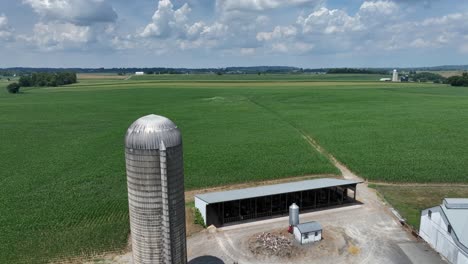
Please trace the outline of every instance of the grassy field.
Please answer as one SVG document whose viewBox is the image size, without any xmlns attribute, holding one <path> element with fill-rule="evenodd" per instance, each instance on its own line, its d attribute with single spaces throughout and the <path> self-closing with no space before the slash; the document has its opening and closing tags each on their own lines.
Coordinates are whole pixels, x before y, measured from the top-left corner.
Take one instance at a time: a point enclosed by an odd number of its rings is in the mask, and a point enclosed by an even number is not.
<svg viewBox="0 0 468 264">
<path fill-rule="evenodd" d="M 123 146 L 123 138 L 127 127 L 138 117 L 151 113 L 164 115 L 175 121 L 183 132 L 186 185 L 188 189 L 309 174 L 335 174 L 339 173 L 326 158 L 312 149 L 304 139 L 304 135 L 312 136 L 325 148 L 354 171 L 368 179 L 397 182 L 468 182 L 468 148 L 463 147 L 468 138 L 468 89 L 429 84 L 380 83 L 370 81 L 381 77 L 375 75 L 357 76 L 332 75 L 328 76 L 277 75 L 227 76 L 208 75 L 204 76 L 162 76 L 147 76 L 124 80 L 88 79 L 70 87 L 30 89 L 18 95 L 7 94 L 4 87 L 0 87 L 0 135 L 4 142 L 0 150 L 0 212 L 0 241 L 0 263 L 39 263 L 62 257 L 122 249 L 126 244 L 129 231 Z M 182 81 L 170 79 L 180 77 Z"/>
<path fill-rule="evenodd" d="M 440 205 L 444 198 L 463 197 L 468 197 L 468 185 L 461 186 L 439 185 L 416 186 L 406 185 L 383 185 L 375 184 L 371 186 L 380 192 L 385 200 L 389 202 L 393 206 L 398 209 L 399 213 L 407 220 L 407 222 L 417 230 L 419 230 L 420 220 L 420 212 L 424 209 Z"/>
<path fill-rule="evenodd" d="M 77 77 L 81 82 L 89 80 L 122 80 L 127 78 L 131 76 L 129 75 L 120 75 L 113 73 L 80 73 L 76 75 L 78 76 Z"/>
<path fill-rule="evenodd" d="M 0 263 L 44 262 L 48 259 L 88 252 L 119 249 L 126 245 L 128 232 L 128 222 L 123 140 L 127 127 L 140 116 L 152 113 L 157 113 L 170 117 L 180 126 L 184 137 L 186 187 L 191 188 L 300 175 L 338 172 L 327 159 L 310 148 L 302 137 L 293 127 L 285 125 L 276 117 L 250 101 L 248 97 L 234 89 L 195 87 L 191 89 L 153 85 L 135 83 L 113 89 L 111 85 L 84 86 L 34 89 L 18 95 L 10 95 L 1 90 L 0 103 L 2 110 L 0 114 L 1 138 L 6 139 L 1 149 L 0 211 L 9 213 L 0 213 Z"/>
<path fill-rule="evenodd" d="M 458 70 L 460 71 L 428 71 L 430 72 L 442 75 L 442 76 L 447 78 L 453 76 L 461 76 L 464 71 Z"/>
<path fill-rule="evenodd" d="M 222 75 L 210 74 L 189 74 L 185 75 L 163 74 L 156 74 L 154 75 L 132 76 L 132 80 L 151 80 L 155 81 L 160 80 L 185 81 L 214 81 L 218 82 L 231 81 L 241 81 L 239 82 L 248 81 L 288 81 L 293 82 L 316 81 L 341 81 L 345 82 L 350 81 L 377 81 L 381 78 L 390 76 L 367 74 L 263 74 L 259 75 L 255 74 L 235 75 L 231 74 Z"/>
</svg>

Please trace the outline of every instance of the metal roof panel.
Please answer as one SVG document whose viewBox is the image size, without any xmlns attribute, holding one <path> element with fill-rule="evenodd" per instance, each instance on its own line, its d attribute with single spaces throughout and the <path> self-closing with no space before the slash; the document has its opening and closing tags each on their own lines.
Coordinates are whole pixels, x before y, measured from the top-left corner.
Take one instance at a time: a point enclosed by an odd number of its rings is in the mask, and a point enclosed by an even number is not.
<svg viewBox="0 0 468 264">
<path fill-rule="evenodd" d="M 464 209 L 465 208 L 448 208 L 445 203 L 441 207 L 444 212 L 458 239 L 465 247 L 468 247 L 468 208 Z"/>
<path fill-rule="evenodd" d="M 330 187 L 357 184 L 363 182 L 349 180 L 330 178 L 321 178 L 323 179 L 318 179 L 285 183 L 279 184 L 262 186 L 242 189 L 208 193 L 195 195 L 195 197 L 204 201 L 209 204 L 236 200 L 238 200 L 259 197 L 301 191 L 325 188 Z"/>
<path fill-rule="evenodd" d="M 300 224 L 296 226 L 299 230 L 301 234 L 307 233 L 314 232 L 322 230 L 322 227 L 320 223 L 315 221 L 310 221 L 312 222 L 308 222 Z"/>
<path fill-rule="evenodd" d="M 444 200 L 444 204 L 447 208 L 452 209 L 468 209 L 468 199 L 466 198 L 445 198 Z"/>
</svg>

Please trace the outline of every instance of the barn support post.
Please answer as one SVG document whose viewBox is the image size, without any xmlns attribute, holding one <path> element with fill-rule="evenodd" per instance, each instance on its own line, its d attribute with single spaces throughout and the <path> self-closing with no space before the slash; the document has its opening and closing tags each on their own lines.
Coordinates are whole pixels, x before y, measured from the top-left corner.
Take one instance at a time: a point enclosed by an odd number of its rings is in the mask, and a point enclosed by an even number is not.
<svg viewBox="0 0 468 264">
<path fill-rule="evenodd" d="M 269 215 L 272 215 L 272 209 L 273 211 L 272 202 L 273 199 L 271 195 L 270 197 L 270 204 L 269 211 L 271 214 Z"/>
<path fill-rule="evenodd" d="M 302 208 L 303 204 L 302 203 L 303 197 L 302 199 L 303 195 L 302 196 L 303 192 L 301 190 L 300 195 L 300 200 L 299 205 L 300 203 L 300 208 Z"/>
<path fill-rule="evenodd" d="M 259 198 L 254 198 L 255 205 L 254 206 L 254 216 L 256 219 L 257 215 L 257 199 Z"/>
<path fill-rule="evenodd" d="M 317 192 L 318 191 L 314 190 L 314 208 L 317 208 Z"/>
<path fill-rule="evenodd" d="M 224 217 L 225 219 L 224 208 L 225 207 L 224 204 L 225 204 L 223 201 L 222 206 L 222 223 L 224 226 Z"/>
<path fill-rule="evenodd" d="M 347 188 L 344 189 L 340 192 L 341 196 L 341 204 L 343 204 L 344 198 L 344 190 Z"/>
</svg>

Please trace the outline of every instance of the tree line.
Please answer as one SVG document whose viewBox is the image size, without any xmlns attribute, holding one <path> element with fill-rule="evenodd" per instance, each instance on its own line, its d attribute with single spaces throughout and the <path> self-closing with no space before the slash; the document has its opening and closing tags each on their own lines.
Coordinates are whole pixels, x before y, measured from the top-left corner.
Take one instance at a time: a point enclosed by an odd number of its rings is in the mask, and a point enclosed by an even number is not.
<svg viewBox="0 0 468 264">
<path fill-rule="evenodd" d="M 19 93 L 20 87 L 54 87 L 76 83 L 77 81 L 77 77 L 76 73 L 72 72 L 59 72 L 55 73 L 41 72 L 36 72 L 38 73 L 33 73 L 29 75 L 24 75 L 19 78 L 18 83 L 15 82 L 10 84 L 6 87 L 9 93 Z"/>
<path fill-rule="evenodd" d="M 410 71 L 409 73 L 409 77 L 411 81 L 418 82 L 425 82 L 442 83 L 446 83 L 446 78 L 445 78 L 439 74 L 430 72 L 422 72 Z"/>
<path fill-rule="evenodd" d="M 453 86 L 464 86 L 468 87 L 468 72 L 464 72 L 461 76 L 452 76 L 448 78 L 447 79 L 447 83 L 448 83 Z"/>
<path fill-rule="evenodd" d="M 327 74 L 387 74 L 390 73 L 386 70 L 372 69 L 368 69 L 362 68 L 364 69 L 358 68 L 333 68 L 327 70 Z"/>
<path fill-rule="evenodd" d="M 30 75 L 21 76 L 18 82 L 21 87 L 46 87 L 44 86 L 53 87 L 65 85 L 72 84 L 77 82 L 77 77 L 76 73 L 72 72 L 63 72 L 53 73 L 42 72 L 38 73 L 33 73 Z"/>
</svg>

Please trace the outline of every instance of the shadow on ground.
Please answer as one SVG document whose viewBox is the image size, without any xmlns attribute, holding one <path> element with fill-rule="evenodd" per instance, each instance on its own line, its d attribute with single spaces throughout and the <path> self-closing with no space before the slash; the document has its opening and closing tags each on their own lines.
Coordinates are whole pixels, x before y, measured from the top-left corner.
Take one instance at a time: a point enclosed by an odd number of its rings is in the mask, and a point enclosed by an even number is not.
<svg viewBox="0 0 468 264">
<path fill-rule="evenodd" d="M 225 262 L 218 258 L 213 256 L 202 256 L 195 258 L 188 262 L 188 264 L 225 264 Z"/>
</svg>

